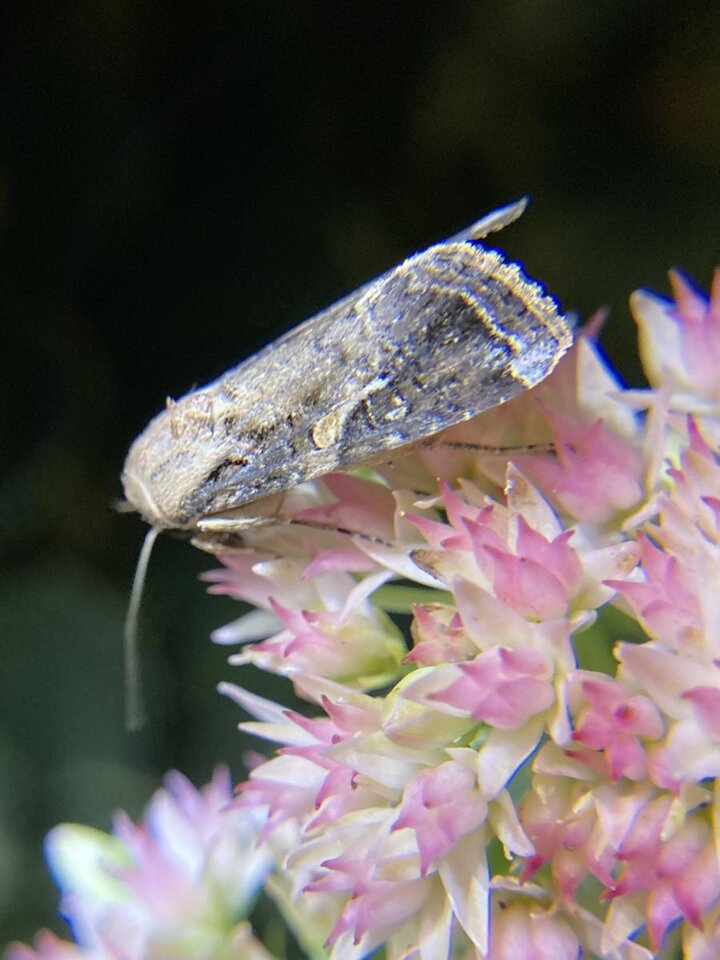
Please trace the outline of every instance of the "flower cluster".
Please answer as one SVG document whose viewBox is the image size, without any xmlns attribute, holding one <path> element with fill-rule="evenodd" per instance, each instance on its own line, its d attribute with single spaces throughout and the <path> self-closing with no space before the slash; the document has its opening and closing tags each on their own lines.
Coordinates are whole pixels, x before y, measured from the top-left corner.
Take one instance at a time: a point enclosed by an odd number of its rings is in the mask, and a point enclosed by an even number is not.
<svg viewBox="0 0 720 960">
<path fill-rule="evenodd" d="M 707 300 L 673 274 L 674 303 L 640 292 L 632 298 L 649 389 L 625 391 L 607 368 L 587 331 L 542 385 L 484 415 L 445 432 L 390 463 L 296 487 L 286 495 L 280 512 L 294 522 L 249 530 L 243 548 L 220 556 L 223 566 L 207 575 L 213 592 L 230 594 L 259 608 L 216 632 L 217 642 L 244 645 L 230 660 L 284 676 L 309 708 L 302 715 L 229 684 L 223 688 L 253 717 L 243 728 L 280 746 L 272 758 L 258 762 L 223 816 L 259 816 L 255 853 L 236 843 L 237 860 L 222 857 L 226 893 L 255 856 L 274 866 L 264 883 L 309 958 L 360 960 L 382 946 L 386 960 L 574 960 L 579 956 L 640 960 L 682 953 L 689 960 L 720 957 L 720 839 L 717 828 L 720 743 L 720 272 Z M 108 872 L 123 886 L 124 900 L 69 909 L 81 948 L 40 941 L 34 952 L 16 947 L 13 958 L 167 956 L 159 951 L 112 953 L 112 931 L 129 927 L 149 944 L 161 927 L 179 938 L 195 934 L 209 914 L 207 872 L 201 872 L 191 912 L 183 904 L 187 877 L 157 905 L 140 880 L 154 859 L 127 831 L 120 838 L 131 865 Z M 225 946 L 172 956 L 253 957 L 249 946 L 232 947 L 235 927 L 225 926 Z M 233 917 L 248 938 L 246 904 Z M 173 919 L 177 910 L 187 910 L 183 932 Z"/>
<path fill-rule="evenodd" d="M 255 812 L 231 810 L 232 786 L 228 769 L 217 769 L 211 783 L 198 792 L 180 773 L 167 774 L 164 787 L 156 792 L 141 824 L 135 825 L 124 815 L 117 816 L 112 836 L 86 827 L 66 825 L 55 828 L 46 839 L 46 851 L 56 879 L 64 892 L 60 909 L 72 930 L 76 943 L 65 943 L 46 930 L 38 934 L 34 950 L 17 944 L 8 950 L 9 960 L 120 960 L 173 957 L 262 960 L 273 959 L 254 937 L 246 918 L 271 865 L 268 853 L 255 845 L 263 818 Z"/>
</svg>

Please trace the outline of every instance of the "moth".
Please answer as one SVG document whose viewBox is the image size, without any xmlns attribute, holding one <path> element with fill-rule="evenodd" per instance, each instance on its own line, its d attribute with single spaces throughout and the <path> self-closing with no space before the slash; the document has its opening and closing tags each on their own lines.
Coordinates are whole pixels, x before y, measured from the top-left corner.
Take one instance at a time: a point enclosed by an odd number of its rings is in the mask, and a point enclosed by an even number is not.
<svg viewBox="0 0 720 960">
<path fill-rule="evenodd" d="M 133 443 L 124 466 L 122 480 L 127 501 L 153 528 L 189 531 L 197 545 L 211 547 L 218 535 L 238 533 L 263 519 L 242 508 L 340 468 L 387 460 L 389 455 L 506 401 L 546 378 L 572 343 L 572 332 L 553 299 L 516 264 L 478 242 L 516 219 L 526 207 L 525 199 L 488 214 L 460 234 L 416 254 L 303 323 L 206 386 L 168 404 Z"/>
<path fill-rule="evenodd" d="M 382 462 L 394 454 L 514 397 L 545 379 L 572 344 L 572 333 L 554 300 L 518 266 L 479 242 L 519 217 L 527 205 L 524 199 L 487 215 L 462 232 L 413 256 L 305 322 L 204 387 L 166 405 L 131 446 L 121 475 L 128 508 L 138 511 L 150 525 L 136 569 L 125 629 L 126 724 L 131 730 L 143 724 L 136 643 L 138 613 L 144 579 L 154 540 L 163 529 L 189 531 L 194 544 L 213 552 L 246 529 L 269 521 L 261 501 L 337 469 Z"/>
</svg>

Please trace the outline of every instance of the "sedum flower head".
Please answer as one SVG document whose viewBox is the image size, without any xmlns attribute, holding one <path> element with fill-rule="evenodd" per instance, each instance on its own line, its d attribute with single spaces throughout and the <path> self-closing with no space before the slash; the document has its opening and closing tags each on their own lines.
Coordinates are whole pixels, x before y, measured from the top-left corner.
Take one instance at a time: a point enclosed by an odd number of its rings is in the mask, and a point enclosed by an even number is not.
<svg viewBox="0 0 720 960">
<path fill-rule="evenodd" d="M 40 939 L 35 952 L 17 947 L 12 958 L 109 956 L 115 930 L 132 931 L 160 957 L 166 942 L 185 948 L 199 930 L 217 938 L 194 948 L 196 957 L 254 956 L 260 945 L 233 947 L 233 937 L 252 937 L 241 920 L 266 863 L 274 866 L 264 885 L 311 960 L 360 960 L 382 947 L 386 960 L 570 960 L 581 956 L 628 960 L 675 956 L 678 944 L 687 960 L 709 960 L 720 955 L 720 843 L 717 824 L 720 743 L 720 281 L 716 274 L 709 302 L 673 274 L 673 303 L 641 292 L 632 299 L 649 390 L 624 391 L 585 334 L 550 377 L 535 389 L 384 464 L 297 487 L 284 496 L 279 512 L 287 522 L 249 530 L 242 546 L 221 556 L 222 566 L 206 575 L 212 592 L 229 594 L 257 608 L 215 633 L 217 642 L 242 645 L 230 662 L 285 676 L 308 709 L 298 713 L 232 684 L 222 687 L 252 718 L 241 727 L 279 747 L 269 759 L 259 759 L 228 810 L 216 811 L 213 822 L 252 816 L 259 846 L 235 842 L 218 865 L 203 842 L 196 849 L 200 872 L 181 870 L 128 826 L 103 841 L 101 887 L 89 894 L 74 879 L 60 877 L 79 947 Z"/>
<path fill-rule="evenodd" d="M 283 673 L 311 706 L 312 720 L 284 712 L 238 688 L 226 689 L 253 717 L 244 728 L 282 745 L 240 788 L 238 806 L 268 810 L 264 837 L 281 867 L 288 897 L 323 916 L 330 958 L 362 958 L 382 943 L 389 958 L 596 956 L 633 959 L 661 955 L 675 924 L 688 957 L 712 956 L 720 888 L 713 812 L 720 728 L 719 611 L 720 470 L 715 437 L 720 301 L 718 281 L 709 304 L 674 275 L 675 304 L 639 294 L 633 300 L 651 390 L 623 391 L 585 335 L 545 384 L 385 466 L 293 490 L 283 508 L 297 525 L 259 530 L 209 578 L 213 589 L 260 605 L 267 613 L 259 635 L 245 633 L 255 614 L 219 631 L 218 640 L 245 644 L 233 661 Z M 391 613 L 409 614 L 412 644 L 390 677 L 398 635 Z"/>
<path fill-rule="evenodd" d="M 266 852 L 255 847 L 259 823 L 257 812 L 228 809 L 232 795 L 229 771 L 219 768 L 208 785 L 198 792 L 180 773 L 168 773 L 164 787 L 155 793 L 140 824 L 133 824 L 123 813 L 116 817 L 112 835 L 77 825 L 57 826 L 46 839 L 46 855 L 62 893 L 61 910 L 73 933 L 76 944 L 66 944 L 47 931 L 38 934 L 34 949 L 14 944 L 7 953 L 10 960 L 62 960 L 85 957 L 97 960 L 158 960 L 186 958 L 271 960 L 245 920 L 270 863 Z"/>
</svg>

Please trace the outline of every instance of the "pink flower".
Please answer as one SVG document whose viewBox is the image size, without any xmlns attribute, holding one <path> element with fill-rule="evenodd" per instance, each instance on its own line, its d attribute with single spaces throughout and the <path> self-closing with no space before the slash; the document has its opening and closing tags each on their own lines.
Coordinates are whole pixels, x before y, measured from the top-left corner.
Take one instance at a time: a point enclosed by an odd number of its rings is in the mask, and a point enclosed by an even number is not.
<svg viewBox="0 0 720 960">
<path fill-rule="evenodd" d="M 482 526 L 467 520 L 466 524 L 476 561 L 491 582 L 494 594 L 499 600 L 529 619 L 554 619 L 566 613 L 570 597 L 579 586 L 582 578 L 582 567 L 576 553 L 567 545 L 573 531 L 566 531 L 551 542 L 531 528 L 521 515 L 518 519 L 516 543 L 512 552 L 504 543 L 486 537 Z"/>
<path fill-rule="evenodd" d="M 428 889 L 432 883 L 413 876 L 401 880 L 391 874 L 396 874 L 396 862 L 375 862 L 341 857 L 325 862 L 324 866 L 330 871 L 326 882 L 318 881 L 307 888 L 308 892 L 318 892 L 334 890 L 349 891 L 351 895 L 326 942 L 327 946 L 337 945 L 342 934 L 350 932 L 354 945 L 360 944 L 369 933 L 397 926 L 420 910 L 428 897 Z"/>
<path fill-rule="evenodd" d="M 34 950 L 18 945 L 10 949 L 11 960 L 65 960 L 76 956 L 102 960 L 141 960 L 152 955 L 171 955 L 179 958 L 209 956 L 226 943 L 236 943 L 253 960 L 268 960 L 244 920 L 270 866 L 267 854 L 254 848 L 261 820 L 256 813 L 228 810 L 232 797 L 228 771 L 218 768 L 210 784 L 198 792 L 178 773 L 167 774 L 165 788 L 156 793 L 141 824 L 135 826 L 124 814 L 117 817 L 112 836 L 85 828 L 66 825 L 55 829 L 47 841 L 47 854 L 63 893 L 62 908 L 79 946 L 65 944 L 45 932 L 38 936 Z"/>
<path fill-rule="evenodd" d="M 689 573 L 680 563 L 678 558 L 661 550 L 646 536 L 639 534 L 638 539 L 641 551 L 641 567 L 645 577 L 644 582 L 608 582 L 627 598 L 638 619 L 650 636 L 662 636 L 666 642 L 680 649 L 693 645 L 702 628 L 701 610 L 697 593 Z"/>
<path fill-rule="evenodd" d="M 475 648 L 467 634 L 461 618 L 455 608 L 445 605 L 416 605 L 412 607 L 413 619 L 413 649 L 405 656 L 405 663 L 412 663 L 422 666 L 456 661 L 471 658 L 475 652 Z"/>
<path fill-rule="evenodd" d="M 639 781 L 648 775 L 644 741 L 657 741 L 665 731 L 662 715 L 651 699 L 631 692 L 625 685 L 601 674 L 594 674 L 588 671 L 576 671 L 568 680 L 570 706 L 574 716 L 573 741 L 588 750 L 602 752 L 607 763 L 608 776 L 614 781 L 623 776 Z M 582 759 L 583 754 L 573 750 L 572 755 Z"/>
<path fill-rule="evenodd" d="M 474 772 L 460 762 L 451 760 L 431 770 L 423 771 L 415 775 L 405 788 L 394 829 L 410 828 L 414 830 L 421 858 L 421 874 L 426 874 L 430 865 L 435 858 L 454 848 L 459 838 L 482 825 L 487 813 L 487 803 L 477 789 L 477 781 Z"/>
<path fill-rule="evenodd" d="M 561 509 L 577 520 L 593 523 L 605 523 L 636 506 L 642 497 L 642 462 L 639 452 L 632 446 L 606 429 L 601 420 L 589 425 L 569 418 L 559 413 L 548 411 L 548 417 L 553 427 L 555 456 L 532 458 L 520 457 L 517 465 L 555 501 Z"/>
<path fill-rule="evenodd" d="M 707 398 L 718 398 L 718 381 L 717 372 L 720 365 L 720 269 L 714 273 L 709 301 L 701 295 L 676 271 L 669 272 L 675 304 L 641 291 L 632 296 L 631 305 L 640 330 L 641 349 L 648 379 L 655 388 L 668 381 L 680 388 Z"/>
<path fill-rule="evenodd" d="M 567 920 L 550 906 L 539 903 L 534 903 L 526 898 L 514 898 L 500 892 L 493 897 L 490 949 L 486 960 L 576 960 L 579 954 L 580 944 L 576 934 Z"/>
<path fill-rule="evenodd" d="M 445 690 L 430 697 L 450 704 L 457 709 L 467 711 L 474 720 L 480 720 L 500 729 L 512 729 L 520 726 L 531 717 L 548 709 L 555 699 L 551 681 L 552 665 L 545 655 L 532 649 L 511 650 L 497 648 L 475 658 L 472 662 L 458 665 L 461 676 Z"/>
<path fill-rule="evenodd" d="M 693 816 L 667 840 L 663 839 L 669 814 L 669 799 L 663 798 L 648 805 L 633 826 L 619 852 L 619 858 L 623 865 L 615 885 L 613 896 L 636 894 L 641 891 L 647 895 L 648 928 L 653 948 L 657 950 L 668 927 L 681 917 L 698 928 L 702 926 L 702 915 L 720 898 L 720 873 L 711 828 L 702 816 Z"/>
</svg>

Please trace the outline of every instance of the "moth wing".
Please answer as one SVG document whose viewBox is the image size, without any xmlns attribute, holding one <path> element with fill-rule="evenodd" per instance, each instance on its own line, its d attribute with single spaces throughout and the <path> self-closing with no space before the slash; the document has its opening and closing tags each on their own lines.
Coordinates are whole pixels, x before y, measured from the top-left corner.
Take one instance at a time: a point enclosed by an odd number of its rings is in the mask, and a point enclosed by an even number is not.
<svg viewBox="0 0 720 960">
<path fill-rule="evenodd" d="M 245 362 L 254 361 L 285 343 L 303 339 L 312 327 L 317 334 L 334 323 L 337 317 L 349 310 L 372 288 L 382 283 L 396 271 L 398 267 L 394 267 L 365 283 L 327 308 L 288 331 Z M 515 221 L 525 212 L 528 204 L 528 197 L 523 197 L 518 200 L 492 211 L 446 240 L 433 246 L 440 246 L 468 241 L 477 241 L 501 230 Z"/>
<path fill-rule="evenodd" d="M 383 460 L 389 452 L 423 439 L 506 401 L 546 377 L 571 343 L 571 335 L 553 300 L 498 253 L 468 243 L 439 245 L 420 254 L 301 326 L 228 374 L 222 383 L 232 409 L 244 411 L 233 427 L 223 458 L 209 474 L 206 489 L 199 489 L 198 515 L 244 504 L 353 463 Z"/>
<path fill-rule="evenodd" d="M 362 383 L 351 373 L 348 392 L 334 387 L 338 399 L 331 417 L 339 423 L 337 449 L 341 465 L 370 458 L 381 459 L 384 453 L 423 439 L 504 402 L 543 380 L 570 346 L 573 336 L 553 300 L 515 264 L 506 262 L 500 254 L 472 243 L 437 245 L 398 268 L 355 305 L 371 332 L 359 358 L 367 374 Z"/>
<path fill-rule="evenodd" d="M 375 279 L 278 339 L 222 377 L 213 387 L 214 421 L 221 426 L 214 438 L 216 454 L 205 476 L 185 498 L 182 515 L 203 517 L 239 507 L 353 463 L 385 460 L 388 454 L 498 405 L 544 379 L 570 345 L 572 336 L 554 301 L 515 264 L 472 240 L 436 244 Z M 526 203 L 523 199 L 483 218 L 462 233 L 474 238 L 501 228 L 521 214 Z"/>
<path fill-rule="evenodd" d="M 445 243 L 455 243 L 470 240 L 480 240 L 502 229 L 517 220 L 526 210 L 528 203 L 528 197 L 523 197 L 516 201 L 489 213 L 463 230 L 449 238 Z"/>
</svg>

